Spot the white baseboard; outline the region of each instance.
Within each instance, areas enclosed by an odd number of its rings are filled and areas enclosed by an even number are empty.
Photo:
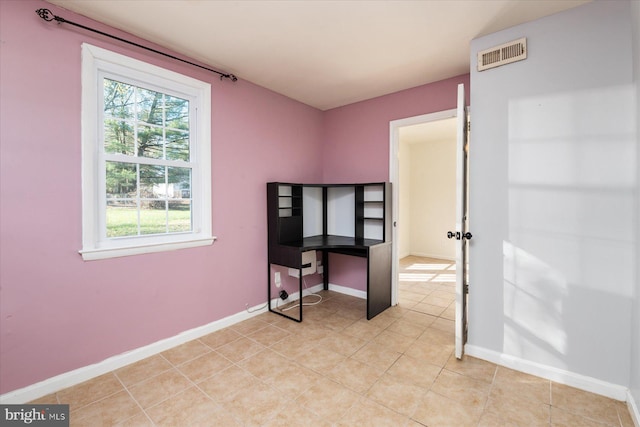
[[[79,368],[22,388],[0,395],[0,404],[23,404],[47,395],[83,382],[157,354],[184,343],[198,338],[258,315],[267,311],[266,302],[246,310],[208,324],[185,331],[174,336],[156,342],[109,358],[97,363]],[[366,292],[337,285],[329,284],[329,290],[357,297],[366,299]],[[303,295],[318,292],[323,289],[323,285],[319,284],[303,290]],[[289,296],[292,300],[298,298],[298,292]],[[273,308],[278,299],[272,299]]]
[[[267,311],[266,304],[261,304],[244,311],[193,329],[185,331],[174,336],[109,358],[101,362],[76,369],[14,391],[0,395],[0,404],[22,404],[88,380],[167,350],[184,343],[201,337]]]
[[[629,410],[632,417],[634,423],[636,427],[640,427],[640,409],[631,392],[629,390],[627,393],[627,406]]]
[[[550,380],[555,382],[573,387],[621,401],[628,401],[630,394],[627,387],[607,382],[591,377],[545,365],[508,355],[484,348],[467,344],[465,347],[465,353],[471,356],[486,360],[496,364],[502,366]]]

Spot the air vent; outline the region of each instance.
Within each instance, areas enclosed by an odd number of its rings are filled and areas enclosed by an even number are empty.
[[[478,71],[481,71],[514,62],[526,59],[527,57],[527,53],[526,38],[523,38],[495,47],[478,52],[477,56],[478,64]]]

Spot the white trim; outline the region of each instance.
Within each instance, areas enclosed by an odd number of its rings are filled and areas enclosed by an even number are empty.
[[[212,234],[211,213],[211,84],[98,47],[82,43],[82,109],[81,126],[82,148],[82,248],[79,252],[86,261],[207,245],[212,244],[215,239]],[[172,94],[176,94],[190,100],[192,123],[190,132],[195,141],[192,146],[192,160],[183,164],[192,169],[192,210],[193,228],[192,232],[176,234],[171,233],[152,236],[137,236],[128,238],[108,239],[101,230],[104,219],[104,200],[99,189],[104,168],[103,157],[99,146],[101,125],[99,118],[98,105],[101,77],[111,77],[112,75],[145,83]],[[140,163],[156,164],[157,160],[145,160]],[[162,162],[169,165],[173,162]],[[181,162],[174,162],[179,166]]]
[[[157,354],[187,342],[201,337],[261,314],[267,312],[267,304],[263,303],[216,321],[180,333],[176,335],[136,349],[108,358],[101,362],[76,369],[14,391],[0,395],[0,404],[22,404],[75,385]],[[366,299],[366,292],[356,290],[337,285],[329,284],[329,290]],[[323,284],[318,284],[302,291],[305,295],[309,292],[320,292],[323,288]],[[275,306],[276,299],[272,299],[272,306]]]
[[[212,245],[217,238],[215,236],[205,239],[186,240],[181,242],[175,242],[152,244],[141,246],[135,246],[116,248],[104,249],[84,250],[78,251],[82,256],[84,261],[88,261],[127,256],[140,254],[160,252],[188,248]]]
[[[467,344],[464,349],[466,354],[478,358],[489,361],[498,365],[543,378],[562,384],[621,401],[628,401],[630,395],[627,387],[620,385],[614,384],[591,377],[534,362],[473,345]]]
[[[367,292],[335,284],[329,283],[329,290],[339,293],[355,297],[362,299],[367,299]]]
[[[628,408],[635,426],[640,427],[640,409],[633,396],[630,390],[627,391],[627,396],[626,400]]]
[[[162,352],[192,340],[196,339],[268,311],[263,303],[249,309],[199,327],[188,330],[176,335],[136,349],[108,358],[103,361],[67,372],[29,386],[0,395],[0,404],[22,404],[83,382]]]

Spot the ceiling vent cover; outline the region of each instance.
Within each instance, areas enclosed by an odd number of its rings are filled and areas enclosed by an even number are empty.
[[[477,56],[478,66],[477,64],[478,71],[481,71],[514,62],[526,59],[527,57],[527,53],[526,38],[522,38],[517,40],[495,47],[478,52]]]

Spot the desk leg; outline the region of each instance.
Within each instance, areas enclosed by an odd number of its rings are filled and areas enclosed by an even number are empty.
[[[323,276],[323,286],[324,290],[328,290],[329,288],[329,262],[328,264],[329,255],[327,251],[323,249],[322,254]]]
[[[369,320],[386,309],[391,306],[391,242],[370,247],[367,262],[368,273],[367,282],[367,319]]]

